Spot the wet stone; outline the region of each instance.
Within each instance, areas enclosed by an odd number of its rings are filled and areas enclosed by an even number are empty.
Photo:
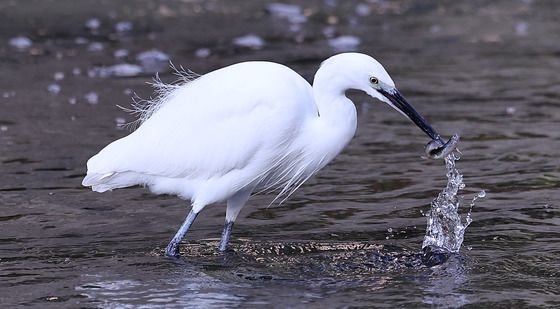
[[[260,37],[256,35],[252,34],[249,34],[244,36],[238,37],[233,39],[233,44],[237,46],[244,47],[257,50],[262,48],[265,44],[265,41]]]
[[[291,4],[279,3],[272,3],[266,6],[266,11],[273,16],[274,16],[286,19],[293,24],[298,24],[303,23],[307,21],[307,17],[303,14],[303,10],[299,6]]]
[[[339,280],[369,277],[389,272],[414,269],[419,270],[445,263],[447,259],[447,254],[436,250],[417,252],[398,247],[364,242],[311,242],[305,243],[285,242],[281,243],[271,242],[259,242],[238,240],[230,244],[230,249],[225,254],[217,251],[218,240],[208,239],[189,243],[180,247],[181,256],[196,265],[200,264],[204,266],[205,271],[219,272],[221,276],[235,275],[248,280],[262,280],[266,275],[266,280],[287,278],[295,274],[310,277],[330,278]],[[156,250],[154,255],[164,255],[164,250]],[[240,276],[240,269],[244,270]]]
[[[102,78],[111,77],[133,77],[138,75],[144,72],[143,68],[137,65],[133,64],[118,64],[113,66],[105,67],[98,67],[88,70],[88,77],[98,77]]]
[[[206,58],[211,55],[211,50],[208,48],[200,48],[195,51],[195,56],[199,58]]]
[[[57,72],[53,74],[53,76],[54,80],[59,81],[64,79],[65,78],[65,74],[62,72]]]
[[[529,24],[526,22],[520,22],[515,25],[515,31],[516,35],[521,36],[527,36],[529,33]]]
[[[86,38],[82,37],[78,37],[74,39],[74,43],[78,45],[84,45],[89,43],[89,40]]]
[[[132,22],[128,21],[122,21],[115,24],[115,30],[120,34],[124,34],[129,32],[133,30],[134,27],[133,26]]]
[[[95,92],[89,92],[84,95],[84,100],[85,98],[86,102],[92,105],[98,104],[99,102],[99,98],[97,93]]]
[[[96,52],[103,51],[105,47],[103,43],[99,42],[93,42],[88,45],[87,50],[91,52]]]
[[[99,19],[95,18],[91,18],[86,21],[84,25],[85,25],[86,28],[92,31],[98,30],[101,25],[101,23]]]
[[[61,90],[61,86],[57,84],[53,83],[53,84],[48,85],[47,89],[49,93],[54,94],[58,94]]]
[[[31,39],[28,38],[23,36],[19,36],[17,37],[11,38],[9,41],[9,45],[17,49],[22,50],[27,49],[31,47],[33,43],[32,43]]]
[[[363,17],[366,16],[370,15],[371,11],[370,5],[364,3],[360,3],[356,5],[355,10],[356,14]]]
[[[8,99],[16,96],[16,92],[14,91],[7,91],[2,93],[2,97],[5,99]]]
[[[125,49],[118,49],[113,52],[113,56],[118,59],[121,59],[129,56],[129,51]]]
[[[153,73],[165,71],[168,69],[170,59],[169,55],[161,51],[153,49],[155,50],[150,50],[139,53],[136,57],[136,59],[140,64],[143,71],[149,73]]]
[[[360,45],[361,41],[358,37],[349,35],[344,35],[335,38],[329,39],[328,42],[329,46],[334,49],[334,50],[339,52],[346,51],[352,51],[357,50],[359,45]]]

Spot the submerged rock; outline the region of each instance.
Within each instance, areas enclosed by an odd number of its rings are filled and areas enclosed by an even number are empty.
[[[260,37],[256,35],[252,34],[249,34],[244,36],[238,37],[233,39],[233,44],[237,46],[245,47],[257,50],[257,49],[261,49],[265,44],[265,41]]]
[[[219,265],[227,264],[233,267],[237,272],[240,268],[247,270],[246,274],[250,274],[257,269],[261,274],[266,268],[266,275],[281,278],[295,274],[306,277],[333,278],[339,279],[376,278],[376,274],[407,270],[421,270],[446,263],[449,257],[456,256],[452,254],[430,249],[420,252],[412,251],[394,246],[369,243],[365,242],[310,242],[306,243],[286,242],[247,242],[240,240],[231,243],[230,249],[225,255],[215,250],[219,240],[207,240],[193,242],[181,247],[181,254],[193,262],[199,261],[205,265],[210,265],[215,262]],[[157,255],[164,255],[162,251],[153,253]]]
[[[65,74],[62,72],[56,72],[53,74],[53,78],[57,81],[63,80],[65,78]]]
[[[328,40],[328,44],[336,51],[340,52],[345,51],[353,51],[357,50],[358,46],[360,45],[361,41],[358,37],[349,35],[345,35],[334,38]]]
[[[87,38],[81,37],[77,37],[74,39],[74,43],[78,45],[84,45],[89,43],[89,40]]]
[[[61,90],[61,86],[55,83],[48,85],[47,89],[49,93],[54,94],[58,94]]]
[[[84,100],[85,98],[86,102],[92,105],[98,104],[99,100],[98,94],[97,93],[92,91],[93,92],[89,92],[84,95]]]
[[[91,52],[96,52],[103,51],[105,47],[103,43],[99,42],[93,42],[88,45],[87,50]]]
[[[20,36],[12,38],[9,41],[9,45],[15,48],[20,50],[24,50],[27,49],[31,47],[33,43],[32,43],[31,39],[28,38],[23,36]]]
[[[14,91],[7,91],[2,93],[2,97],[6,99],[11,98],[16,96],[16,92]]]
[[[84,26],[91,31],[93,31],[98,30],[101,24],[100,20],[96,18],[90,18],[92,19],[88,19],[85,23]]]
[[[211,50],[208,48],[200,48],[195,51],[195,56],[199,58],[206,58],[211,55]]]
[[[118,49],[113,52],[113,56],[118,59],[121,59],[129,56],[129,51],[125,49]]]
[[[138,65],[132,64],[123,64],[118,64],[107,67],[97,67],[92,69],[88,71],[88,77],[99,77],[103,78],[110,77],[132,77],[137,76],[144,72],[143,68]]]
[[[115,30],[120,34],[125,34],[132,31],[134,27],[133,26],[132,22],[128,21],[122,21],[115,24]]]
[[[355,9],[356,15],[364,17],[370,15],[371,11],[371,8],[369,4],[364,3],[360,3],[356,5]]]
[[[516,35],[521,36],[527,36],[529,33],[529,24],[526,22],[520,22],[515,25],[515,31]]]
[[[307,21],[307,17],[303,14],[303,10],[298,5],[281,3],[271,3],[266,6],[266,11],[273,16],[287,19],[290,23],[294,24],[298,24],[303,23]]]
[[[170,61],[169,55],[161,51],[153,49],[155,50],[150,50],[139,53],[136,57],[136,59],[140,64],[144,72],[149,73],[154,73],[168,70],[169,64],[169,59]]]

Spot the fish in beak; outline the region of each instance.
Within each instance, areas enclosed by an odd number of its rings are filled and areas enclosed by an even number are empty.
[[[453,135],[446,143],[441,137],[433,128],[407,101],[396,88],[387,89],[381,88],[377,90],[390,101],[390,105],[410,119],[423,131],[432,139],[426,146],[426,155],[432,159],[438,159],[446,157],[449,154],[455,149],[459,140],[459,135]]]

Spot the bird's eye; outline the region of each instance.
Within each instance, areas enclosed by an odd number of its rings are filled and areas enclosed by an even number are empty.
[[[370,80],[370,83],[374,84],[378,84],[379,82],[379,80],[375,77],[370,77],[369,82]]]

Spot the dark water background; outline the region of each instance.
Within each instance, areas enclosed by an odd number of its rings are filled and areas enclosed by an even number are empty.
[[[22,306],[42,308],[259,307],[295,308],[374,307],[454,307],[481,308],[560,307],[560,103],[560,44],[559,3],[555,1],[317,1],[289,1],[302,7],[305,21],[276,16],[266,11],[267,1],[36,1],[0,1],[0,303],[3,308]],[[151,72],[130,77],[90,77],[87,72],[97,67],[136,62],[136,54],[153,48],[167,53],[172,61],[201,73],[244,60],[271,60],[285,64],[311,79],[321,61],[335,52],[327,39],[349,34],[362,41],[355,49],[373,55],[384,64],[403,93],[442,134],[460,133],[462,160],[457,163],[465,178],[465,203],[482,188],[488,196],[476,204],[461,254],[436,267],[409,267],[400,262],[384,258],[420,250],[426,222],[422,214],[446,182],[443,162],[420,159],[427,138],[397,112],[360,94],[351,94],[359,110],[359,128],[355,139],[339,157],[305,185],[284,206],[265,208],[271,196],[254,197],[240,214],[234,231],[231,255],[217,255],[213,250],[221,231],[225,212],[223,205],[207,207],[196,222],[183,246],[184,258],[166,259],[160,254],[188,211],[188,204],[171,196],[153,196],[140,187],[98,194],[80,186],[87,159],[111,141],[128,133],[116,127],[117,122],[134,120],[115,105],[129,105],[132,91],[149,97]],[[266,41],[260,50],[233,45],[232,39],[252,33]],[[34,44],[23,51],[9,45],[10,38],[27,36]],[[114,26],[121,21],[131,21],[133,30],[118,34]],[[97,18],[101,25],[93,31],[83,26],[90,18]],[[116,59],[112,53],[121,48],[130,52],[126,58]],[[173,80],[171,73],[160,74],[165,81]],[[57,72],[65,73],[63,80],[54,80]]]

